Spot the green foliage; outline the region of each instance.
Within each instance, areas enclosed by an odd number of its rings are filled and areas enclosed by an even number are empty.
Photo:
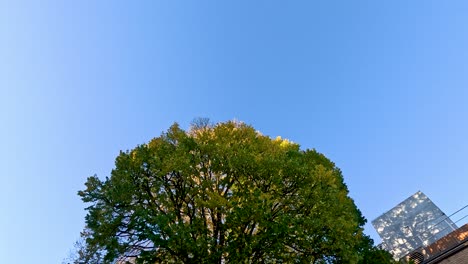
[[[165,133],[146,144],[141,145],[132,150],[120,153],[110,177],[102,181],[95,176],[88,178],[85,190],[78,192],[83,201],[89,204],[86,222],[89,233],[86,240],[89,249],[100,252],[102,263],[113,263],[117,260],[145,263],[364,263],[364,252],[372,248],[362,230],[365,220],[349,195],[340,170],[323,155],[313,150],[300,150],[299,145],[280,138],[274,139],[262,135],[250,126],[237,122],[229,122],[212,125],[202,119],[187,132],[175,124]]]
[[[386,251],[373,246],[373,241],[369,238],[363,240],[363,244],[361,247],[361,251],[360,253],[361,257],[358,263],[359,264],[394,264],[401,263],[393,259],[392,255],[388,252]]]
[[[90,238],[91,232],[87,227],[80,233],[80,238],[75,244],[74,250],[70,252],[68,258],[63,261],[62,264],[99,264],[103,263],[102,258],[103,260],[104,251],[98,246],[90,241],[90,243],[87,243],[87,239]]]

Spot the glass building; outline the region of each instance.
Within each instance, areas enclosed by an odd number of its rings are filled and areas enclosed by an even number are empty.
[[[381,247],[390,252],[397,260],[415,249],[429,245],[448,234],[457,229],[456,225],[423,193],[419,191],[408,198],[387,212],[372,221],[372,224],[382,239]]]

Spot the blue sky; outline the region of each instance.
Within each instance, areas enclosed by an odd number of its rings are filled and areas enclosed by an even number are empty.
[[[89,175],[108,176],[119,151],[130,149],[157,136],[175,121],[187,129],[192,118],[207,117],[216,122],[236,118],[252,125],[266,135],[284,137],[301,144],[302,148],[315,148],[334,161],[342,170],[352,197],[369,222],[417,191],[422,190],[448,215],[468,203],[468,140],[468,73],[468,4],[464,1],[305,1],[145,1],[0,1],[0,173],[1,181],[0,202],[2,234],[0,241],[0,254],[4,263],[60,263],[72,247],[84,224],[85,208],[76,194]],[[369,223],[365,232],[380,241]]]

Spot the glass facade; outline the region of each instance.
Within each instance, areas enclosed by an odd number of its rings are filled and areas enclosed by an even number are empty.
[[[419,191],[408,198],[384,214],[372,221],[372,224],[382,239],[381,247],[393,254],[394,257],[398,259],[417,248],[424,247],[436,241],[442,237],[457,229],[456,225],[423,193]]]

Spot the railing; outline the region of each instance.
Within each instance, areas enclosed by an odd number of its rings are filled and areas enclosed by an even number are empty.
[[[468,241],[468,224],[466,224],[461,227],[447,235],[441,238],[432,244],[425,247],[420,247],[414,250],[410,253],[401,259],[407,262],[411,260],[416,264],[429,263],[431,259],[438,257],[455,247]]]

